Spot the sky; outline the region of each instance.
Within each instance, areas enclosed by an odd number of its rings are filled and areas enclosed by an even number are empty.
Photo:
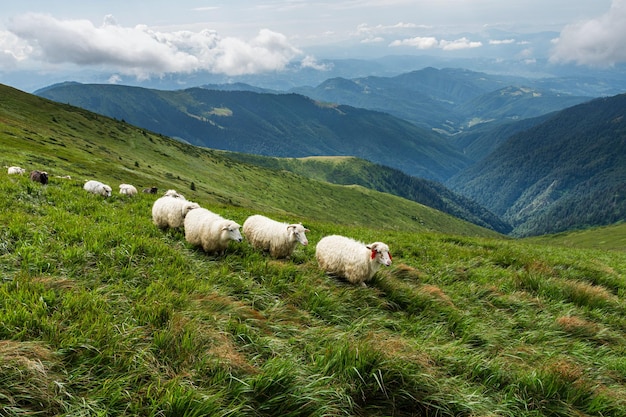
[[[227,0],[223,1],[181,0],[174,1],[90,0],[75,1],[22,0],[4,3],[0,12],[0,83],[11,74],[26,71],[57,74],[85,69],[110,72],[114,83],[116,73],[139,79],[200,71],[236,76],[282,70],[290,63],[323,70],[322,57],[311,52],[335,48],[362,53],[370,47],[373,54],[417,54],[436,53],[454,55],[471,49],[479,54],[504,45],[517,45],[520,54],[533,55],[533,44],[520,41],[522,34],[550,31],[555,33],[550,40],[549,58],[551,62],[594,67],[609,67],[626,61],[626,0],[391,0],[337,0],[315,1],[293,0]]]

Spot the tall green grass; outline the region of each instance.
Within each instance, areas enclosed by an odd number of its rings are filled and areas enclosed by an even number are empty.
[[[307,221],[311,246],[298,248],[291,260],[273,260],[244,243],[232,243],[224,256],[210,256],[187,244],[181,231],[161,231],[151,223],[150,212],[155,196],[142,194],[130,199],[116,194],[107,199],[85,193],[81,181],[54,179],[47,187],[4,174],[0,176],[0,321],[0,410],[2,415],[31,415],[268,416],[335,416],[340,415],[437,416],[488,415],[517,416],[626,415],[625,256],[620,252],[603,252],[536,245],[509,240],[430,233],[417,233]],[[355,287],[319,271],[314,258],[314,244],[324,235],[337,232],[368,241],[383,240],[391,246],[395,265],[380,271],[368,288]],[[203,205],[241,222],[251,213],[247,209],[201,201]]]

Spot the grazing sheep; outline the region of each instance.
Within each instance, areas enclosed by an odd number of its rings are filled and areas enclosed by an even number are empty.
[[[156,194],[158,192],[158,188],[154,186],[152,187],[146,188],[142,190],[143,193],[152,194]]]
[[[34,170],[30,172],[30,179],[33,181],[38,182],[44,185],[48,184],[48,176],[47,172],[43,171]]]
[[[10,168],[9,166],[7,171],[9,175],[22,175],[27,171],[23,168],[15,166],[11,166]]]
[[[137,194],[137,189],[133,185],[127,184],[120,184],[119,186],[119,190],[120,194],[126,195],[133,196]]]
[[[298,242],[305,246],[309,244],[305,233],[309,231],[301,224],[295,224],[281,223],[261,215],[254,215],[247,218],[243,225],[243,234],[253,247],[266,251],[269,251],[270,255],[276,258],[285,258],[290,256],[293,252]]]
[[[84,189],[89,192],[97,195],[101,195],[105,197],[110,197],[112,191],[111,187],[98,181],[94,180],[88,180],[84,185]]]
[[[185,237],[186,241],[195,246],[201,246],[204,251],[208,253],[216,253],[223,254],[231,240],[239,242],[243,240],[239,229],[240,225],[233,221],[225,219],[219,215],[203,208],[191,211],[186,217],[184,221]]]
[[[388,266],[392,264],[391,255],[388,246],[381,242],[376,242],[368,245],[343,236],[333,235],[322,238],[318,243],[316,247],[316,257],[320,268],[328,273],[338,275],[344,277],[351,283],[366,286],[365,281],[369,281],[377,271],[381,264]]]
[[[176,191],[176,190],[171,189],[167,191],[166,191],[163,196],[165,197],[169,197],[178,198],[184,200],[185,200],[185,197],[181,194]]]
[[[201,208],[198,204],[184,199],[165,196],[159,198],[153,203],[152,214],[153,223],[161,229],[172,228],[179,228],[183,226],[185,217],[189,212]]]

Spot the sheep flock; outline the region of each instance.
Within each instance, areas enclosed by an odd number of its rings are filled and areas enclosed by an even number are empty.
[[[189,245],[201,248],[206,254],[224,255],[231,242],[241,243],[245,238],[251,247],[276,259],[287,259],[291,257],[298,245],[307,246],[309,242],[306,233],[310,231],[300,223],[280,222],[259,214],[248,216],[241,227],[236,221],[224,218],[219,214],[202,207],[197,203],[188,200],[176,190],[169,189],[160,197],[155,200],[152,206],[152,223],[161,230],[172,229],[184,229],[185,240]],[[329,235],[320,239],[315,248],[315,258],[320,269],[326,274],[339,277],[354,285],[366,286],[381,266],[391,266],[392,260],[388,245],[382,242],[363,243],[348,237],[337,235]],[[112,188],[105,183],[95,180],[87,180],[82,188],[89,193],[107,198],[112,196]],[[29,175],[31,181],[47,185],[49,180],[47,171],[33,170]],[[137,187],[123,182],[119,187],[119,195],[131,197],[138,195]],[[8,175],[22,175],[26,173],[26,169],[16,166],[6,167]],[[157,194],[158,187],[143,188],[143,194]],[[56,178],[71,179],[71,176],[56,176]]]

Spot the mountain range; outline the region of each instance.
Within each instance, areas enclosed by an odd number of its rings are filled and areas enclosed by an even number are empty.
[[[175,91],[165,91],[115,85],[87,85],[72,83],[55,86],[41,91],[37,95],[59,102],[71,104],[163,134],[197,146],[277,157],[336,156],[354,156],[399,169],[410,175],[441,181],[470,164],[469,159],[434,132],[385,113],[344,105],[320,102],[299,94],[274,94],[243,91],[226,91],[197,88]]]
[[[491,122],[497,123],[534,117],[587,101],[590,97],[575,96],[533,86],[537,81],[519,77],[495,75],[455,68],[438,69],[430,67],[392,77],[367,77],[352,79],[338,78],[330,79],[313,88],[302,87],[290,90],[319,100],[386,112],[425,128],[448,134],[459,134],[478,124]]]
[[[496,231],[511,230],[514,236],[535,235],[621,221],[626,215],[622,190],[624,162],[612,151],[620,148],[624,135],[622,115],[626,112],[623,95],[596,100],[520,86],[514,77],[489,76],[465,70],[426,69],[390,78],[368,77],[362,80],[331,79],[312,89],[330,99],[352,96],[373,107],[376,102],[386,105],[387,112],[380,108],[363,108],[293,93],[277,93],[244,85],[165,91],[122,86],[67,84],[57,85],[38,92],[40,96],[86,108],[196,145],[258,155],[297,158],[312,156],[354,156],[401,171],[410,176],[438,182],[499,217],[499,222],[489,222]],[[411,121],[397,110],[409,105],[415,110]],[[341,177],[337,169],[326,166],[322,171],[334,172],[333,177]],[[372,181],[356,182],[377,189]],[[395,187],[393,193],[404,195]]]

